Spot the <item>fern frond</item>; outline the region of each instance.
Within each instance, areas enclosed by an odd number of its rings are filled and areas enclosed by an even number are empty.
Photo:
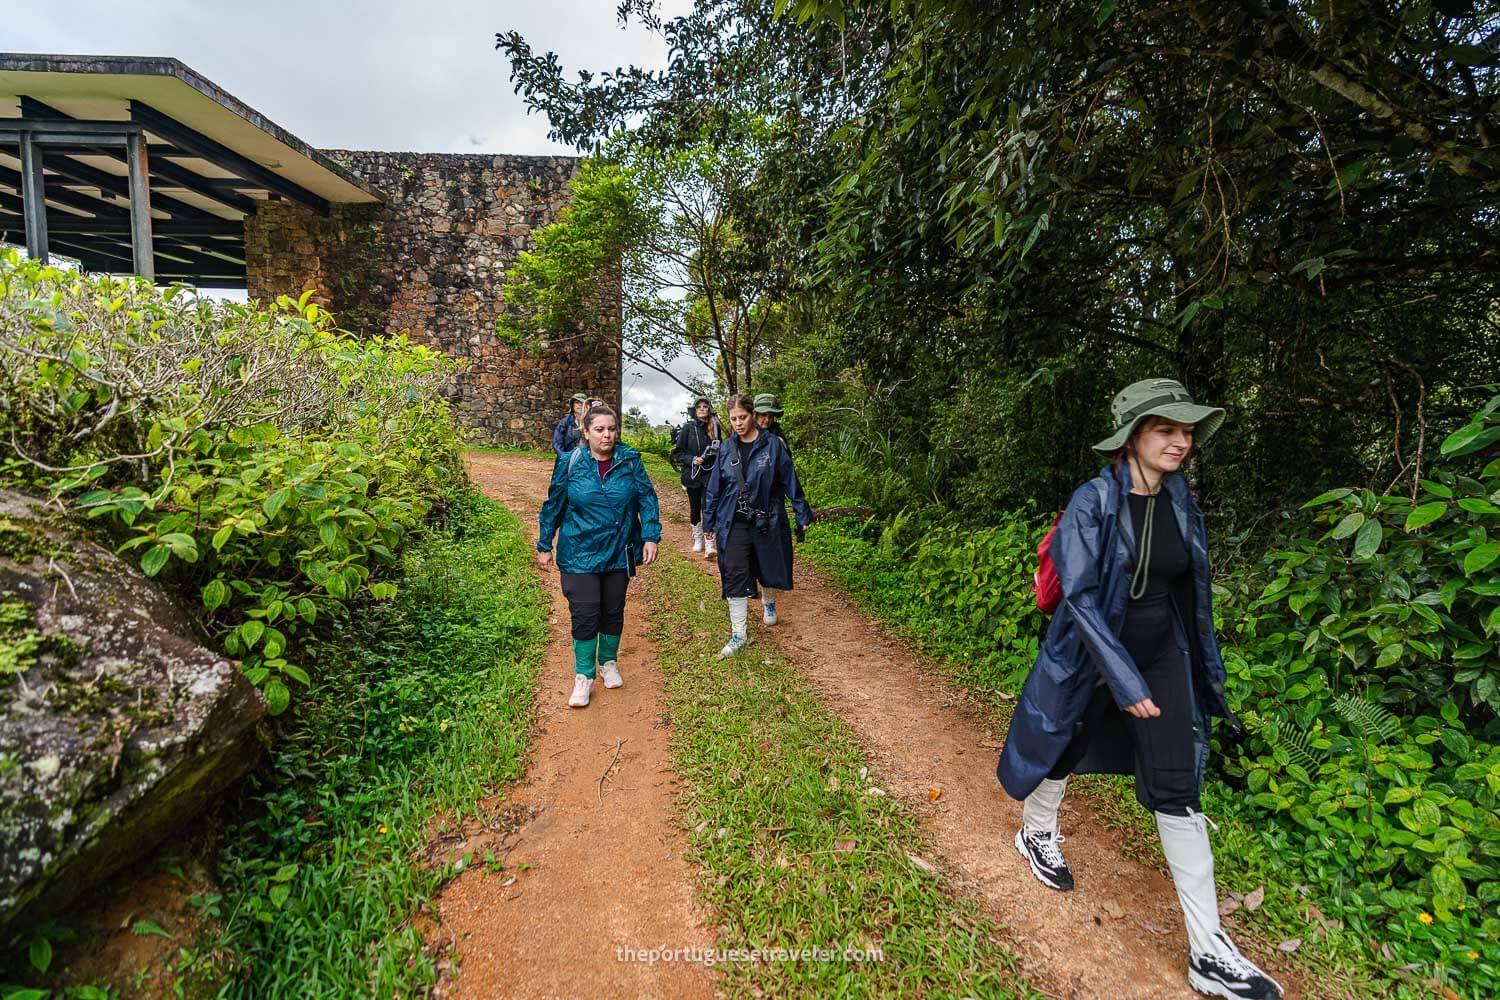
[[[1248,712],[1245,718],[1273,751],[1283,757],[1290,764],[1295,764],[1304,769],[1309,775],[1313,774],[1326,759],[1326,753],[1312,745],[1312,736],[1302,727],[1291,721],[1275,717],[1263,718]]]
[[[1393,743],[1401,737],[1400,723],[1389,711],[1359,695],[1344,692],[1334,698],[1334,710],[1369,743]]]

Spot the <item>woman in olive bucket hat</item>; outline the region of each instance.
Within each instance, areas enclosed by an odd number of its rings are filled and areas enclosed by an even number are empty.
[[[1093,448],[1112,463],[1074,493],[1061,517],[1050,550],[1064,593],[1018,703],[999,762],[997,776],[1010,796],[1025,801],[1015,847],[1045,886],[1065,891],[1074,883],[1060,849],[1057,814],[1070,773],[1133,773],[1137,800],[1153,813],[1188,928],[1190,986],[1202,993],[1231,998],[1280,998],[1281,987],[1242,955],[1220,926],[1212,854],[1199,794],[1209,751],[1211,716],[1219,715],[1238,727],[1223,698],[1225,672],[1213,629],[1205,521],[1180,467],[1224,423],[1224,409],[1196,404],[1181,383],[1153,378],[1126,386],[1113,400],[1114,433]]]
[[[757,427],[767,431],[781,439],[782,443],[790,450],[783,430],[779,422],[779,418],[785,411],[780,407],[778,397],[770,393],[761,393],[754,396],[754,414]]]

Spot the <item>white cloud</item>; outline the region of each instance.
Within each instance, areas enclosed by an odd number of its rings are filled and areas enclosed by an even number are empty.
[[[634,22],[622,31],[616,19],[617,0],[423,0],[372,0],[356,5],[328,0],[72,0],[65,4],[8,4],[2,49],[49,53],[176,57],[314,147],[434,152],[570,153],[548,139],[546,118],[531,114],[511,89],[508,61],[493,47],[496,32],[518,30],[538,52],[557,51],[569,74],[580,68],[595,70],[633,64],[656,69],[665,65],[667,51],[661,39]],[[691,0],[671,0],[662,6],[667,17],[689,11]]]

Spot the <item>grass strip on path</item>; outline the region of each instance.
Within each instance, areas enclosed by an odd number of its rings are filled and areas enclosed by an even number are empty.
[[[973,902],[948,890],[916,817],[878,788],[852,732],[824,707],[794,669],[767,643],[755,643],[729,662],[714,659],[727,625],[716,581],[664,546],[661,560],[642,577],[651,603],[650,626],[665,680],[674,765],[686,788],[679,802],[690,840],[690,859],[702,868],[702,894],[718,915],[721,950],[782,949],[799,956],[727,962],[723,987],[729,995],[876,997],[1036,997],[1018,971],[1015,958],[996,940],[1001,928]],[[803,955],[804,949],[828,949],[830,955]]]
[[[219,872],[224,897],[211,903],[224,922],[219,937],[183,954],[183,974],[205,986],[228,974],[219,995],[251,998],[409,996],[436,981],[435,963],[413,922],[450,872],[421,859],[437,818],[450,824],[474,813],[482,798],[523,773],[536,671],[546,642],[547,598],[536,578],[520,521],[502,506],[476,493],[457,494],[448,528],[419,542],[406,560],[398,598],[358,609],[316,653],[318,670],[290,731],[281,734],[245,808],[256,816],[226,830]]]

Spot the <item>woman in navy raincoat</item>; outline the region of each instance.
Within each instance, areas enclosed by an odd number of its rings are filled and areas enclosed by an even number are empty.
[[[573,450],[557,457],[547,497],[539,513],[539,536],[536,546],[538,566],[545,571],[551,567],[554,534],[557,540],[557,565],[562,575],[561,586],[570,608],[576,677],[568,705],[582,708],[589,702],[597,664],[606,689],[624,685],[617,662],[628,582],[638,565],[649,565],[656,557],[661,534],[658,499],[637,450],[618,442],[618,422],[613,410],[601,404],[591,408],[583,419],[583,441]]]
[[[577,447],[581,438],[582,421],[587,409],[587,396],[580,391],[570,398],[570,412],[561,419],[555,428],[552,440],[552,447],[555,453],[560,456],[568,453]]]
[[[1223,699],[1225,673],[1214,630],[1205,520],[1180,469],[1191,453],[1223,424],[1224,410],[1196,405],[1179,382],[1155,378],[1127,386],[1112,402],[1115,432],[1094,448],[1112,464],[1074,493],[1058,525],[1050,550],[1064,593],[1017,705],[997,770],[1006,792],[1025,803],[1015,846],[1040,881],[1054,889],[1071,890],[1074,881],[1060,850],[1057,817],[1069,773],[1133,773],[1138,801],[1153,812],[1188,928],[1190,986],[1209,995],[1256,1000],[1281,997],[1280,986],[1241,954],[1220,926],[1209,835],[1199,801],[1214,715],[1226,716],[1237,726]]]
[[[792,589],[792,537],[785,502],[791,500],[800,532],[813,522],[814,515],[801,490],[790,455],[780,438],[755,426],[753,400],[742,394],[731,397],[728,409],[733,432],[721,448],[705,494],[703,512],[705,530],[713,532],[717,542],[722,594],[728,601],[732,636],[719,655],[728,658],[747,644],[748,598],[756,596],[758,584],[763,591],[763,621],[768,625],[777,624],[776,592]]]

